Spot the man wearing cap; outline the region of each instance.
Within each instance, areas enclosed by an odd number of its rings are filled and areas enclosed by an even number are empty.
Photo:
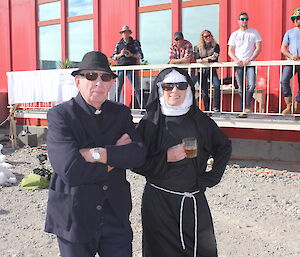
[[[119,32],[122,36],[121,40],[117,43],[113,55],[113,59],[117,60],[118,66],[123,66],[134,65],[139,64],[139,60],[143,58],[143,53],[141,49],[141,45],[139,41],[135,40],[131,37],[132,31],[126,24]],[[135,92],[137,101],[140,107],[141,95],[139,85],[138,75],[135,71],[133,75],[132,70],[126,70],[126,74],[132,85],[132,76],[134,76],[134,83],[133,87]],[[124,82],[124,70],[120,70],[118,73],[118,85],[117,100],[119,102],[122,89]]]
[[[295,100],[294,107],[294,113],[300,113],[300,7],[293,11],[291,18],[292,22],[294,23],[295,27],[287,31],[284,36],[281,48],[281,51],[289,60],[298,61],[299,65],[295,65],[295,72],[293,75],[293,66],[289,65],[284,67],[282,75],[282,79],[281,81],[284,98],[286,104],[286,108],[281,112],[284,114],[288,114],[292,113],[292,94],[290,84],[290,79],[298,72],[298,92]]]
[[[249,17],[247,13],[243,12],[239,14],[238,19],[239,29],[233,32],[230,36],[228,43],[228,54],[233,60],[237,64],[236,71],[236,77],[241,101],[240,105],[240,109],[243,113],[238,117],[247,117],[247,113],[251,111],[251,103],[256,85],[256,75],[254,66],[247,66],[250,62],[255,60],[261,51],[262,43],[262,39],[258,31],[252,28],[248,28],[248,23]],[[244,74],[245,70],[248,81],[247,90],[246,90],[246,86],[244,83]],[[245,90],[247,95],[245,97]]]
[[[136,133],[129,108],[121,104],[107,100],[107,94],[113,83],[113,79],[117,77],[111,70],[106,56],[102,52],[92,51],[84,55],[78,70],[72,72],[79,92],[76,97],[49,110],[47,115],[48,123],[47,145],[49,158],[53,169],[49,190],[45,231],[57,235],[61,257],[94,257],[97,253],[103,257],[132,257],[132,231],[130,226],[129,217],[131,210],[130,186],[126,179],[125,169],[137,167],[143,164],[145,156],[144,146]]]
[[[171,45],[169,49],[169,63],[172,64],[181,64],[190,63],[194,61],[193,50],[192,44],[189,41],[185,40],[182,32],[175,32],[174,35],[174,41]]]

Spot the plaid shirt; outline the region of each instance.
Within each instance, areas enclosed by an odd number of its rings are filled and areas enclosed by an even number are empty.
[[[193,48],[191,43],[189,41],[185,40],[181,48],[178,48],[175,43],[172,43],[169,49],[169,59],[180,59],[185,57],[189,57],[191,63],[192,61],[193,63],[194,59]]]

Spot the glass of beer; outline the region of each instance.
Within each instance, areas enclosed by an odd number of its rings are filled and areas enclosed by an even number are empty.
[[[187,156],[187,158],[195,158],[197,155],[197,139],[194,137],[187,137],[189,138],[184,138],[182,141],[183,147]]]

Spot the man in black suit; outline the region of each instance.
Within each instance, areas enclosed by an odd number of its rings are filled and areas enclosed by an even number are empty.
[[[54,171],[50,182],[45,231],[57,235],[60,252],[62,257],[94,257],[96,253],[104,257],[132,257],[132,231],[130,226],[129,217],[131,206],[130,186],[126,179],[125,169],[137,167],[143,164],[145,156],[145,149],[140,139],[136,133],[129,108],[121,104],[113,102],[107,100],[107,94],[113,83],[113,79],[117,77],[110,69],[106,56],[102,52],[93,51],[85,54],[78,70],[72,72],[79,91],[78,95],[74,98],[49,110],[48,115],[48,129],[47,142],[49,158]]]

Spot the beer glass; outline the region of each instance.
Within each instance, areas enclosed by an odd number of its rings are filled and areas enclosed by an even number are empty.
[[[187,137],[189,138],[184,138],[182,141],[183,147],[185,152],[187,156],[187,158],[195,158],[197,155],[197,139],[194,137]]]

